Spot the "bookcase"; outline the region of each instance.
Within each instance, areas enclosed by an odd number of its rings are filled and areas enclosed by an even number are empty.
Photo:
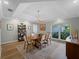
[[[26,35],[26,25],[22,23],[21,22],[18,26],[18,41],[23,41],[23,39],[24,41],[23,36]]]

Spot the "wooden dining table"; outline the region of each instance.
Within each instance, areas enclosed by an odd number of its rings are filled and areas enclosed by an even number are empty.
[[[34,41],[34,46],[38,48],[39,48],[39,45],[36,43],[39,43],[41,41],[41,37],[39,36],[35,36],[37,37],[31,37],[31,40]]]

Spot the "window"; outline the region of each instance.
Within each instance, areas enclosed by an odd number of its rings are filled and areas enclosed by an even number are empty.
[[[59,39],[66,40],[66,38],[70,36],[70,25],[68,24],[63,24],[61,25],[56,25],[52,26],[52,37],[55,38]]]
[[[59,35],[58,35],[60,28],[58,25],[56,25],[52,27],[52,37],[54,38],[58,38]]]
[[[63,25],[61,28],[61,33],[60,31],[61,35],[61,39],[65,39],[64,40],[68,37],[70,36],[70,26],[68,25]]]
[[[33,24],[33,32],[36,33],[37,33],[37,24]]]

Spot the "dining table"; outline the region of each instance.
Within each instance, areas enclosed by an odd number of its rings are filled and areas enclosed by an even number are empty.
[[[34,46],[37,48],[39,48],[40,44],[39,46],[38,42],[39,44],[41,40],[41,36],[37,36],[39,35],[35,36],[32,36],[31,39],[34,43]]]

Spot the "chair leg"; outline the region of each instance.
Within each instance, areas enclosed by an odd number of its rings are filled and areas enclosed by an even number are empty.
[[[51,45],[51,39],[49,39],[50,43]]]
[[[27,45],[26,50],[28,52],[30,52],[32,48],[32,45]]]
[[[27,53],[29,49],[28,45],[27,44],[26,51]]]
[[[27,53],[27,47],[26,45],[25,50]]]
[[[49,40],[47,40],[47,47],[49,44]]]
[[[25,43],[24,45],[24,50],[25,48]]]
[[[42,44],[40,42],[39,49],[42,49]]]
[[[49,39],[50,41],[50,45],[51,43],[51,39]]]
[[[26,42],[24,42],[24,50],[26,47]]]
[[[31,52],[33,48],[34,48],[32,44],[31,45]]]

